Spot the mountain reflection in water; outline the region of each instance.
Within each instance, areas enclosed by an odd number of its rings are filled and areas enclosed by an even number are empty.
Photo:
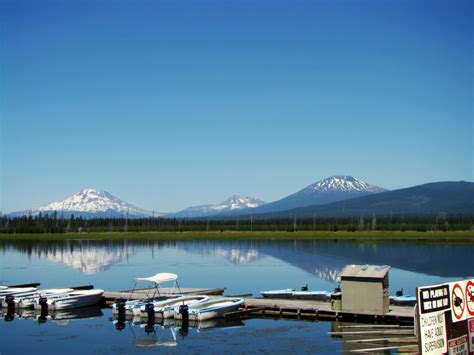
[[[2,239],[0,243],[0,253],[13,250],[29,256],[33,255],[55,262],[60,262],[86,274],[93,274],[106,270],[115,264],[133,258],[141,251],[150,251],[153,255],[154,249],[172,248],[199,255],[220,257],[234,264],[244,264],[253,263],[267,257],[272,257],[310,273],[322,279],[335,282],[342,268],[348,264],[386,264],[398,269],[442,277],[464,277],[471,276],[474,269],[473,245],[461,244],[435,244],[400,242],[367,243],[324,241],[252,241],[248,240],[238,241],[185,241],[181,240],[161,241],[150,239],[106,240],[102,239],[98,240],[24,240]]]

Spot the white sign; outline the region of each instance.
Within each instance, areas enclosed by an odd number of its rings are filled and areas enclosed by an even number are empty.
[[[468,324],[469,340],[469,345],[471,353],[473,353],[474,351],[474,318],[468,320]]]
[[[465,283],[465,288],[466,306],[466,310],[468,314],[468,317],[474,317],[474,280],[467,280]]]
[[[422,354],[438,354],[447,352],[447,343],[445,315],[443,311],[437,313],[421,314],[419,316],[420,333],[419,336],[421,344],[421,350]]]
[[[468,341],[467,336],[464,336],[454,339],[448,341],[448,346],[449,350],[448,354],[451,355],[455,355],[453,354],[460,355],[469,355],[468,346]]]
[[[465,320],[470,317],[470,315],[472,304],[472,280],[468,280],[466,281],[461,281],[449,283],[450,294],[451,302],[451,309],[452,319],[453,323]]]

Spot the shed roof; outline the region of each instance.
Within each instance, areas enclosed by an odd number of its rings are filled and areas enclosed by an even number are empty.
[[[390,266],[386,265],[348,265],[341,271],[341,280],[348,279],[354,279],[358,278],[365,279],[369,278],[378,279],[383,279],[388,273]]]

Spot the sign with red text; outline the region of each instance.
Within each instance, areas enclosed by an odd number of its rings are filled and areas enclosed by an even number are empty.
[[[467,336],[463,336],[458,338],[454,339],[448,341],[448,354],[451,355],[469,355],[468,345],[468,341]]]

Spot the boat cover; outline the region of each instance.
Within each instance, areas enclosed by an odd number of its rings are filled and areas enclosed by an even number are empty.
[[[170,273],[159,273],[155,275],[150,277],[140,278],[136,278],[133,280],[137,282],[141,281],[152,282],[158,284],[177,280],[178,276],[176,274]]]

